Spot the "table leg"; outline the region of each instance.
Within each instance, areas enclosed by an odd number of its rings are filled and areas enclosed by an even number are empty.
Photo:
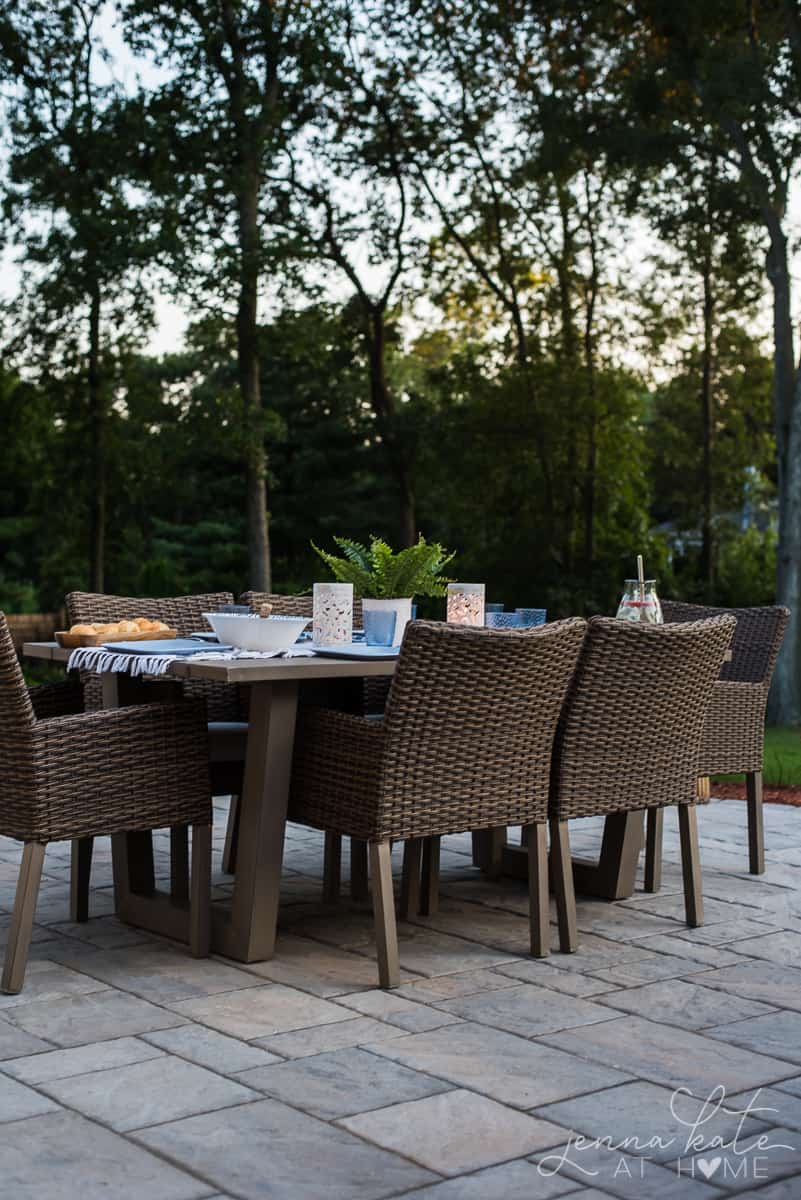
[[[612,814],[606,818],[599,861],[595,862],[577,858],[572,859],[575,892],[612,900],[626,899],[634,893],[638,861],[644,842],[644,812],[638,811]],[[501,873],[526,879],[528,871],[528,852],[526,846],[506,844],[502,850]],[[475,864],[483,867],[485,859]]]
[[[218,952],[243,962],[262,961],[272,957],[275,945],[285,826],[288,801],[299,685],[295,681],[258,682],[252,686],[244,781],[240,804],[240,832],[235,879],[230,917],[217,911],[213,913],[212,947]]]
[[[634,893],[638,861],[644,842],[644,811],[638,811],[612,814],[606,818],[599,862],[595,863],[573,858],[574,887],[576,891],[612,900],[628,898]]]

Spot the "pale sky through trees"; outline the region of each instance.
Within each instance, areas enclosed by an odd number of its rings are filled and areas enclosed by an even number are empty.
[[[108,4],[98,24],[98,38],[111,58],[108,67],[96,58],[98,78],[103,80],[103,72],[109,70],[126,91],[132,94],[141,86],[155,87],[165,79],[165,73],[144,57],[135,57],[125,43],[113,4]],[[171,294],[166,280],[154,287],[155,323],[144,344],[145,351],[157,355],[181,350],[185,335],[194,315],[187,304]],[[653,252],[657,239],[638,218],[620,232],[614,269],[619,278],[635,279],[645,284],[648,277],[648,258]],[[794,306],[797,320],[801,320],[801,181],[795,180],[790,191],[790,228],[793,271]],[[5,303],[12,303],[19,286],[20,274],[15,259],[17,254],[13,243],[2,248],[0,295]],[[316,286],[323,285],[331,300],[341,302],[346,300],[352,289],[334,270],[317,269],[311,280]],[[406,315],[404,325],[411,336],[424,329],[435,314],[422,295],[414,308],[414,315]],[[624,363],[640,368],[646,367],[624,337],[616,351]],[[770,296],[765,288],[760,319],[759,336],[770,338]],[[379,284],[379,272],[371,269],[363,253],[357,260],[358,269],[368,283]],[[272,307],[270,295],[264,295],[263,306],[265,316]],[[659,280],[660,287],[669,287],[669,281]],[[436,233],[436,224],[430,223],[431,234]]]

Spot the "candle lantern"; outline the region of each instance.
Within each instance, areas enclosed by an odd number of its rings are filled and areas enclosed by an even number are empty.
[[[324,646],[352,642],[353,610],[353,584],[327,582],[313,584],[313,642]]]
[[[484,613],[485,585],[476,583],[449,583],[447,591],[447,623],[472,626],[480,626],[484,624]]]

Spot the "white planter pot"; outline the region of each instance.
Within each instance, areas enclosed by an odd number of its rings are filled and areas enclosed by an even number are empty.
[[[363,612],[374,611],[394,611],[396,615],[394,635],[392,646],[400,646],[406,625],[411,619],[411,610],[413,599],[411,598],[387,599],[364,598],[362,602]]]

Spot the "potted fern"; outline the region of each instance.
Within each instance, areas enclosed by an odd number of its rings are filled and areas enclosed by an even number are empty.
[[[351,539],[336,537],[334,541],[341,552],[341,556],[328,553],[312,543],[313,548],[330,569],[338,582],[353,584],[354,596],[362,599],[363,611],[378,610],[395,611],[395,629],[393,645],[399,645],[406,625],[411,618],[411,606],[415,596],[445,596],[448,582],[441,572],[454,556],[437,543],[429,543],[420,535],[417,544],[395,553],[384,540],[373,536],[368,547]]]

